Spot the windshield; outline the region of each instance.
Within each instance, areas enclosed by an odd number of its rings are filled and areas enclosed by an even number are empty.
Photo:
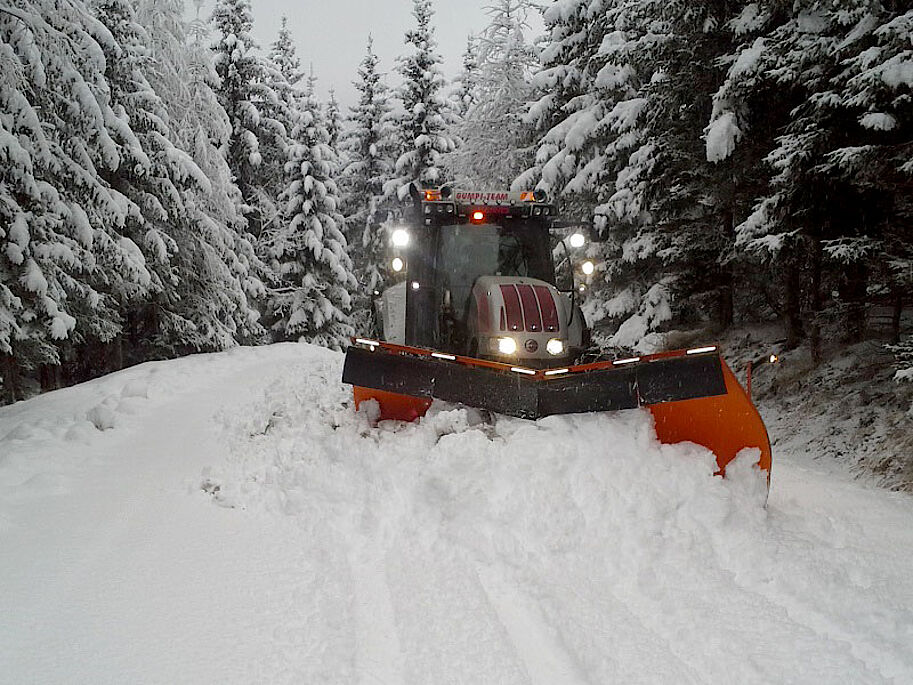
[[[450,291],[454,314],[460,318],[464,317],[473,285],[478,277],[489,275],[516,276],[536,278],[550,283],[554,283],[554,270],[547,231],[525,221],[505,221],[505,224],[461,224],[442,227],[438,268],[441,274],[443,287]]]

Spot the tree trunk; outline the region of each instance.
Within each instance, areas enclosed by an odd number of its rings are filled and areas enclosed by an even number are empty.
[[[720,285],[718,291],[718,313],[720,330],[726,330],[734,324],[734,303],[732,263],[728,262],[720,265]],[[723,214],[723,228],[727,243],[727,248],[734,243],[734,211],[730,208]]]
[[[858,343],[864,339],[866,330],[866,308],[869,271],[863,262],[848,265],[845,271],[845,279],[839,289],[841,298],[845,303],[844,317],[845,341],[851,343]]]
[[[891,337],[892,344],[900,344],[901,321],[903,308],[903,296],[901,290],[896,290],[893,294],[894,298],[893,303]]]
[[[719,323],[721,330],[725,330],[732,326],[734,322],[733,278],[727,267],[727,272],[723,274],[724,281],[719,290]]]
[[[123,342],[122,335],[118,335],[106,345],[107,349],[106,358],[106,366],[108,372],[118,371],[124,368],[124,363]]]
[[[20,368],[15,358],[11,355],[4,354],[0,356],[0,375],[2,375],[3,385],[3,393],[2,398],[5,403],[12,403],[24,399],[21,388]]]
[[[60,378],[60,366],[55,364],[42,364],[39,368],[39,375],[40,387],[43,392],[55,390],[61,387]]]
[[[814,237],[811,241],[809,297],[809,307],[811,315],[811,322],[809,340],[811,355],[814,366],[818,366],[822,361],[821,338],[821,311],[822,307],[821,294],[821,283],[822,249],[820,240]]]
[[[805,333],[802,323],[801,308],[802,276],[799,258],[794,256],[787,259],[785,264],[786,274],[786,284],[784,296],[784,313],[787,339],[786,344],[787,349],[796,349],[805,337]]]

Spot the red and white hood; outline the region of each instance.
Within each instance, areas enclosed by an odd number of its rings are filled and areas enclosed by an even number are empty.
[[[568,342],[567,323],[569,319],[568,302],[553,285],[537,279],[512,276],[486,276],[478,279],[473,288],[472,299],[468,324],[473,336],[477,339],[479,352],[483,354],[498,354],[498,342],[502,337],[515,339],[517,351],[513,356],[520,359],[547,359],[561,356],[567,352]],[[561,340],[563,351],[562,355],[552,355],[546,350],[551,340]]]

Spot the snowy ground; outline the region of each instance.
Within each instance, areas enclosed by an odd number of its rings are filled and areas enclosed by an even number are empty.
[[[865,487],[797,455],[777,454],[767,510],[762,480],[744,464],[726,480],[713,477],[711,456],[694,446],[660,447],[645,413],[484,422],[475,412],[438,406],[421,424],[371,424],[367,416],[354,413],[340,378],[341,356],[304,345],[283,345],[146,365],[0,410],[0,683],[24,683],[848,683],[913,683],[913,497]]]

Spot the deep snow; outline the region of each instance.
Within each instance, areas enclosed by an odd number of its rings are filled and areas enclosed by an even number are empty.
[[[371,423],[366,413],[355,414],[340,377],[341,355],[304,345],[279,345],[149,364],[0,410],[0,683],[653,683],[913,683],[913,498],[864,486],[818,466],[806,455],[776,454],[768,507],[763,479],[745,460],[725,480],[713,477],[712,455],[695,446],[660,446],[653,437],[648,413],[554,417],[534,423],[439,405],[420,424]]]

